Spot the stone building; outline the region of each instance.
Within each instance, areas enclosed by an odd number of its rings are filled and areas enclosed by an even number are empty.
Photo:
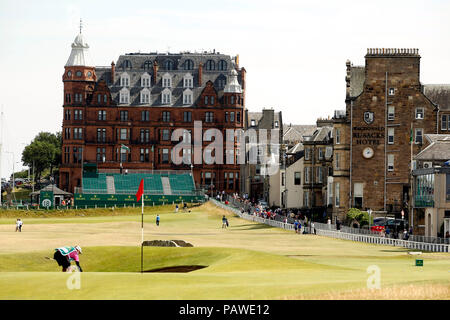
[[[182,154],[191,162],[178,165],[172,162],[171,150],[179,141],[172,141],[171,136],[175,129],[183,129],[183,140],[189,144],[194,138],[194,121],[201,121],[202,129],[198,135],[203,137],[200,147],[206,147],[214,138],[206,129],[216,128],[225,136],[225,129],[244,129],[245,117],[245,69],[239,66],[238,56],[234,57],[216,52],[188,53],[131,53],[122,55],[108,67],[95,67],[88,58],[88,47],[80,31],[72,44],[72,50],[62,77],[64,85],[62,163],[60,170],[60,187],[70,192],[81,186],[82,167],[95,165],[99,171],[116,170],[126,171],[147,170],[190,170],[193,174],[197,188],[235,192],[240,190],[240,167],[237,162],[224,160],[222,164],[206,164],[200,155],[191,166],[193,150],[185,149]],[[218,150],[210,152],[213,156],[234,159],[238,156],[236,141],[233,141],[234,148],[227,153],[224,149],[222,156]]]
[[[365,58],[365,66],[354,66],[347,60],[346,91],[346,111],[336,111],[333,120],[334,139],[333,172],[333,213],[335,217],[344,218],[350,206],[365,210],[370,209],[375,213],[399,215],[401,211],[405,212],[407,219],[410,208],[412,157],[424,149],[424,134],[440,132],[440,125],[444,122],[448,130],[448,118],[443,116],[448,114],[446,108],[438,105],[436,97],[447,100],[446,86],[423,86],[420,81],[420,57],[418,49],[368,49]],[[430,92],[434,92],[434,98]]]
[[[273,147],[279,147],[280,156],[282,151],[281,148],[283,133],[283,128],[282,111],[276,112],[271,108],[265,108],[260,112],[246,112],[245,130],[253,129],[257,135],[257,141],[256,145],[247,144],[246,149],[248,153],[252,147],[258,148],[258,156],[257,163],[251,163],[248,161],[241,166],[242,187],[241,188],[242,192],[248,194],[249,198],[257,200],[262,199],[267,201],[269,197],[269,176],[266,172],[266,169],[262,152],[265,152],[265,158],[270,157],[271,149],[269,146],[271,139],[271,130],[278,130],[279,137],[276,146]],[[260,133],[262,133],[261,129],[267,130],[266,140],[268,144],[266,144],[263,151],[262,146],[260,142]]]

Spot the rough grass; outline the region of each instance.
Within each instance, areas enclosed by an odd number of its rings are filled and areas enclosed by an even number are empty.
[[[23,233],[15,233],[13,224],[0,224],[0,299],[449,299],[448,290],[450,283],[450,255],[442,253],[426,253],[421,256],[424,260],[424,267],[415,267],[413,258],[402,248],[373,245],[310,235],[301,235],[240,219],[209,203],[192,209],[191,213],[174,213],[174,206],[146,208],[145,217],[145,240],[159,240],[181,239],[194,244],[192,248],[166,248],[144,247],[144,270],[189,265],[200,265],[208,267],[187,273],[140,273],[140,211],[114,216],[102,216],[100,212],[94,212],[93,216],[77,217],[26,218]],[[66,282],[71,275],[60,272],[56,262],[43,257],[53,255],[53,247],[81,244],[84,252],[80,257],[84,271],[81,275],[81,290],[68,290]],[[372,265],[378,266],[381,271],[381,289],[375,291],[366,289],[368,275],[367,268]],[[221,229],[221,218],[224,213],[230,221],[230,229]],[[153,221],[157,212],[161,217],[161,223],[158,228]]]

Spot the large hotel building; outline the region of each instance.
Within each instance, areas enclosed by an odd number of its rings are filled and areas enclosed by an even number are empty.
[[[88,59],[88,46],[80,32],[72,44],[72,51],[66,64],[62,79],[64,84],[62,163],[60,170],[60,188],[72,192],[82,184],[82,166],[96,166],[99,171],[124,171],[133,172],[153,170],[192,170],[196,187],[217,191],[235,192],[239,190],[240,178],[239,164],[212,164],[200,163],[175,165],[171,160],[171,149],[180,142],[170,140],[173,130],[182,128],[193,136],[194,121],[202,121],[203,132],[210,128],[219,129],[225,138],[225,130],[243,128],[245,121],[245,69],[239,66],[238,56],[234,57],[216,52],[189,53],[131,53],[122,55],[108,67],[94,67]],[[210,144],[213,139],[207,133],[203,138],[203,146]],[[232,158],[237,156],[235,151],[231,151]],[[192,150],[186,150],[189,159]]]

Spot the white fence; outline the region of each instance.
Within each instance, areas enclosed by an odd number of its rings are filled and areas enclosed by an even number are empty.
[[[314,223],[315,233],[318,235],[336,238],[339,239],[363,242],[365,243],[385,245],[400,247],[417,250],[435,252],[450,252],[450,245],[445,244],[441,244],[411,241],[398,239],[388,238],[372,235],[357,234],[344,232],[344,231],[327,230],[328,228],[332,229],[332,225]],[[238,209],[229,206],[214,199],[210,199],[210,201],[219,207],[232,212],[244,219],[288,230],[294,230],[294,225],[289,223],[285,223],[277,221],[243,213]]]

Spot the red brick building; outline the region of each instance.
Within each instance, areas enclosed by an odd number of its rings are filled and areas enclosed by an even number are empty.
[[[193,135],[194,121],[202,121],[203,134],[209,128],[219,129],[225,138],[225,130],[243,128],[245,113],[245,69],[239,67],[238,57],[233,57],[215,52],[189,53],[133,53],[121,55],[116,63],[112,62],[110,67],[94,67],[88,58],[88,46],[79,33],[72,44],[72,50],[63,74],[64,92],[62,135],[62,164],[60,168],[60,188],[74,193],[76,187],[81,187],[81,172],[82,164],[96,165],[99,171],[116,170],[192,170],[197,188],[203,188],[231,192],[239,191],[239,164],[192,164],[175,165],[171,160],[171,149],[180,142],[170,140],[174,129],[184,129]],[[208,137],[204,135],[202,145],[206,146],[210,144]],[[186,150],[185,156],[190,157],[191,150]],[[231,155],[236,158],[236,148]],[[223,158],[227,153],[223,149]]]

